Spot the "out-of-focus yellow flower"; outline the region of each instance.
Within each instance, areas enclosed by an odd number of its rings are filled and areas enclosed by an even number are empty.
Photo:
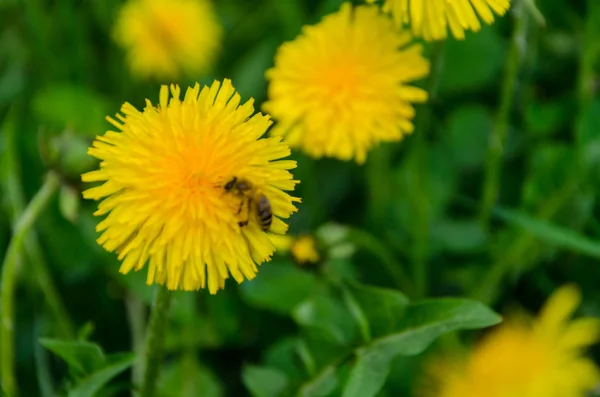
[[[594,362],[583,355],[586,348],[600,340],[600,320],[595,318],[569,319],[579,304],[581,297],[578,289],[571,284],[557,290],[548,300],[537,319],[531,321],[525,317],[515,318],[493,330],[466,358],[444,357],[432,362],[431,368],[431,378],[424,383],[424,388],[434,386],[429,390],[422,390],[422,395],[437,397],[584,397],[588,391],[594,388],[600,380],[600,373]]]
[[[446,39],[448,27],[456,39],[464,39],[466,30],[479,31],[481,26],[478,16],[488,25],[494,23],[494,13],[501,16],[506,13],[510,6],[510,0],[383,0],[383,11],[390,13],[397,25],[409,25],[414,35],[429,41]],[[373,3],[377,0],[366,0],[367,3]]]
[[[316,243],[314,238],[310,235],[305,235],[297,237],[293,237],[289,235],[271,235],[269,236],[278,253],[286,254],[290,252],[296,261],[301,264],[310,263],[316,263],[320,260],[320,256],[316,248]]]
[[[377,7],[369,6],[352,7],[349,3],[344,3],[338,12],[327,16],[317,25],[304,27],[302,34],[293,41],[282,45],[276,54],[274,68],[267,71],[269,100],[264,104],[264,109],[272,115],[277,122],[271,133],[276,136],[283,136],[292,147],[300,148],[313,157],[329,156],[344,160],[356,159],[359,164],[365,161],[368,150],[381,141],[398,141],[413,130],[412,118],[415,112],[411,103],[422,102],[427,99],[426,91],[407,84],[425,76],[429,73],[429,63],[422,55],[422,46],[411,43],[411,34],[398,32],[393,26],[392,21],[381,13]]]
[[[160,79],[174,79],[183,75],[198,75],[206,72],[214,61],[220,47],[222,30],[210,0],[128,0],[121,8],[114,26],[113,33],[116,42],[127,50],[126,56],[133,75],[141,77],[156,77]]]
[[[301,264],[310,263],[317,263],[320,259],[320,257],[316,247],[315,241],[313,237],[309,235],[304,235],[306,236],[301,236],[295,239],[291,246],[291,250],[292,254],[297,262]]]
[[[196,290],[207,285],[211,294],[222,288],[230,274],[238,283],[255,277],[257,265],[270,259],[275,249],[268,236],[261,228],[256,209],[242,196],[224,188],[234,176],[252,183],[254,192],[264,194],[270,202],[273,216],[270,232],[284,234],[288,226],[280,219],[289,217],[296,209],[293,203],[299,201],[283,191],[293,190],[296,183],[288,170],[297,166],[295,161],[281,159],[289,155],[290,149],[277,138],[261,138],[271,123],[269,116],[254,114],[253,99],[240,106],[240,97],[228,79],[202,88],[198,84],[188,89],[182,101],[179,86],[169,87],[161,86],[159,105],[155,107],[149,100],[142,113],[128,103],[123,104],[118,120],[107,118],[121,132],[109,131],[103,136],[98,136],[88,153],[101,160],[100,169],[84,174],[81,179],[86,182],[104,181],[103,185],[85,190],[83,197],[101,201],[95,216],[108,215],[95,229],[102,234],[98,241],[106,250],[117,252],[122,263],[120,271],[125,274],[133,269],[140,270],[149,262],[147,283],[165,284],[170,289]]]

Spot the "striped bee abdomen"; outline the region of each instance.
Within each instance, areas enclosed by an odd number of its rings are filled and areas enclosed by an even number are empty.
[[[263,231],[269,231],[272,221],[272,211],[270,203],[266,196],[260,194],[256,199],[256,205],[259,222],[260,226]]]

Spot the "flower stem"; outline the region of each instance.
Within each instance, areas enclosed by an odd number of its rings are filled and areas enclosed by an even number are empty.
[[[514,27],[505,66],[505,72],[500,99],[500,104],[496,118],[495,124],[488,142],[488,150],[482,195],[482,199],[479,216],[481,222],[486,228],[489,223],[493,207],[497,199],[501,174],[502,157],[508,132],[520,67],[525,58],[526,54],[528,16],[521,1],[515,1],[512,10],[514,21]]]
[[[34,273],[45,302],[52,315],[52,319],[57,323],[58,334],[67,339],[75,338],[74,327],[50,273],[34,229],[24,239],[24,253],[28,260]],[[16,139],[17,128],[10,122],[10,115],[2,127],[5,137],[5,164],[7,172],[6,185],[6,191],[8,192],[9,214],[14,228],[25,209],[26,201],[22,186]]]
[[[14,360],[14,294],[24,240],[28,232],[59,186],[59,179],[54,173],[48,173],[43,185],[30,202],[18,220],[15,226],[13,236],[9,244],[4,260],[0,285],[0,368],[1,381],[5,393],[10,397],[16,394],[17,387],[15,375]]]
[[[594,66],[600,55],[600,48],[597,43],[596,36],[590,32],[597,27],[600,19],[600,5],[594,1],[589,1],[588,8],[584,50],[579,60],[578,83],[578,113],[574,121],[575,126],[580,125],[586,112],[593,101],[595,88],[594,79]],[[496,298],[499,288],[506,274],[515,269],[515,264],[522,263],[524,256],[528,253],[535,242],[535,238],[525,231],[518,235],[514,241],[492,265],[472,293],[471,297],[481,301],[486,304],[491,304]],[[549,220],[564,207],[575,194],[580,186],[585,183],[590,171],[583,165],[581,160],[584,148],[576,134],[575,139],[578,160],[570,169],[571,174],[564,185],[546,201],[537,213],[537,218],[544,220]]]
[[[171,297],[171,292],[165,286],[160,286],[157,290],[153,304],[152,311],[146,337],[146,344],[144,372],[144,377],[141,392],[141,397],[154,397],[156,393],[156,387],[162,362],[166,325],[167,327],[167,318]]]
[[[130,334],[133,351],[138,357],[142,356],[144,349],[144,336],[146,322],[145,313],[145,306],[141,300],[137,298],[134,294],[129,293],[125,299],[126,308],[128,321],[129,321]],[[138,361],[140,365],[137,364],[132,367],[132,383],[135,385],[139,385],[142,381],[143,371],[142,364],[144,363]]]
[[[416,298],[426,296],[428,288],[428,267],[427,258],[429,250],[430,226],[431,218],[429,200],[429,181],[428,174],[429,162],[427,134],[431,124],[432,113],[432,104],[436,102],[437,91],[443,63],[443,41],[434,43],[431,52],[431,70],[427,85],[428,97],[428,102],[420,111],[415,123],[413,156],[412,160],[414,169],[415,181],[413,200],[413,206],[415,217],[414,238],[415,242],[413,246],[412,255],[414,286]]]

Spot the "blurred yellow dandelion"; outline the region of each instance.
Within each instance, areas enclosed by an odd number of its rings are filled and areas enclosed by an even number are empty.
[[[494,13],[502,17],[510,7],[510,0],[383,0],[383,11],[391,14],[397,25],[409,25],[414,35],[429,41],[446,39],[448,27],[456,39],[464,39],[466,30],[479,31],[481,26],[478,16],[488,25],[494,23]],[[373,3],[377,0],[366,0],[367,3]]]
[[[254,114],[253,99],[240,106],[240,97],[228,79],[202,88],[197,84],[186,91],[184,100],[180,100],[180,87],[170,86],[161,86],[159,105],[155,107],[149,100],[142,113],[129,103],[123,105],[118,120],[107,118],[121,132],[109,131],[95,140],[89,154],[101,160],[100,169],[82,175],[83,182],[105,182],[84,192],[84,198],[100,200],[96,216],[108,215],[95,229],[102,233],[97,242],[107,250],[117,252],[122,263],[119,271],[125,274],[134,269],[140,271],[148,261],[147,283],[165,284],[170,289],[196,290],[207,285],[211,294],[222,288],[230,274],[238,283],[255,277],[258,264],[270,259],[275,249],[268,236],[261,228],[257,211],[245,197],[224,189],[235,177],[252,183],[253,190],[269,198],[273,217],[270,232],[284,234],[288,226],[280,219],[289,217],[296,209],[293,203],[300,201],[283,191],[293,190],[296,183],[288,170],[296,166],[295,161],[281,160],[291,152],[278,138],[261,138],[271,123],[269,116]]]
[[[380,13],[378,7],[368,6],[353,7],[348,3],[344,3],[338,12],[327,16],[317,25],[304,27],[302,34],[292,42],[284,43],[277,51],[274,68],[267,71],[269,100],[264,104],[264,108],[277,122],[271,133],[284,136],[290,146],[300,148],[313,157],[329,156],[344,160],[354,159],[359,163],[364,163],[368,151],[380,141],[398,141],[413,130],[412,119],[415,112],[411,103],[424,102],[427,98],[426,91],[406,84],[429,74],[429,63],[422,55],[422,45],[411,44],[411,36],[406,32],[400,33],[393,28],[391,20]]]
[[[316,248],[316,244],[314,238],[308,235],[298,237],[291,245],[291,250],[292,254],[297,262],[301,264],[308,263],[317,263],[320,258],[319,254]]]
[[[214,61],[218,52],[222,35],[222,30],[210,0],[128,0],[119,11],[113,30],[113,36],[118,44],[125,48],[127,58],[132,74],[142,77],[156,77],[160,79],[174,79],[183,75],[196,75],[206,72]]]
[[[430,368],[432,377],[423,386],[434,386],[431,390],[423,391],[423,395],[436,397],[583,397],[600,382],[600,373],[594,362],[583,355],[586,348],[600,340],[600,319],[590,318],[569,319],[581,301],[579,290],[571,284],[557,290],[549,299],[536,320],[529,321],[514,318],[490,333],[474,350],[468,357],[462,359],[446,357],[433,361]]]

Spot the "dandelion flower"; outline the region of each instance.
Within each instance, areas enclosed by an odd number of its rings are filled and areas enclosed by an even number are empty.
[[[123,105],[117,119],[107,118],[120,132],[109,131],[103,136],[98,136],[87,153],[101,160],[100,169],[82,175],[83,182],[105,182],[84,192],[84,198],[100,200],[95,216],[108,215],[97,226],[96,230],[102,233],[97,242],[107,250],[117,252],[122,263],[119,271],[125,274],[133,269],[140,270],[148,263],[147,284],[165,284],[170,289],[196,290],[207,286],[211,294],[222,288],[230,274],[238,283],[255,277],[258,264],[270,260],[275,248],[261,227],[257,213],[244,197],[224,188],[234,177],[250,182],[254,188],[250,192],[265,195],[270,202],[273,216],[270,232],[284,234],[288,226],[282,221],[296,211],[294,202],[300,201],[284,191],[293,190],[296,183],[288,170],[296,166],[295,161],[284,160],[291,150],[276,137],[261,138],[271,123],[269,117],[261,114],[251,115],[254,111],[252,99],[240,106],[240,97],[228,79],[202,88],[198,84],[188,89],[181,101],[179,86],[168,86],[161,87],[159,105],[155,107],[149,100],[142,113],[129,103]]]
[[[113,31],[114,40],[127,51],[127,60],[133,75],[141,77],[155,77],[161,79],[174,79],[183,75],[197,75],[206,72],[214,61],[218,52],[222,35],[222,30],[210,0],[128,0],[120,10]]]
[[[465,39],[465,30],[480,31],[481,25],[478,16],[488,25],[494,23],[494,13],[502,17],[510,7],[510,0],[383,0],[383,11],[391,14],[396,25],[410,25],[413,34],[418,37],[423,37],[426,41],[441,40],[447,38],[448,27],[456,39]],[[367,3],[374,3],[376,0],[366,0]]]
[[[297,262],[301,264],[310,263],[316,263],[319,261],[320,257],[316,247],[315,241],[313,237],[308,235],[298,237],[291,245],[291,250],[292,254]]]
[[[590,318],[569,319],[579,304],[581,299],[578,289],[571,284],[557,290],[549,299],[537,319],[530,321],[515,318],[493,330],[465,359],[445,358],[434,361],[431,367],[432,378],[425,384],[436,387],[422,394],[435,397],[583,397],[600,382],[600,373],[594,362],[583,355],[586,348],[600,340],[600,319]]]
[[[391,20],[379,12],[378,7],[368,6],[353,7],[345,2],[338,12],[327,16],[317,25],[304,27],[302,34],[294,40],[283,44],[277,51],[274,67],[267,71],[269,101],[264,104],[264,108],[277,122],[271,134],[284,136],[289,146],[299,148],[315,158],[326,156],[346,160],[355,159],[358,164],[365,162],[368,150],[381,141],[398,141],[413,130],[412,118],[415,112],[411,103],[423,102],[428,98],[425,90],[408,85],[412,81],[426,76],[429,71],[429,63],[422,55],[422,45],[411,44],[411,37],[407,32],[401,33],[394,29]]]

